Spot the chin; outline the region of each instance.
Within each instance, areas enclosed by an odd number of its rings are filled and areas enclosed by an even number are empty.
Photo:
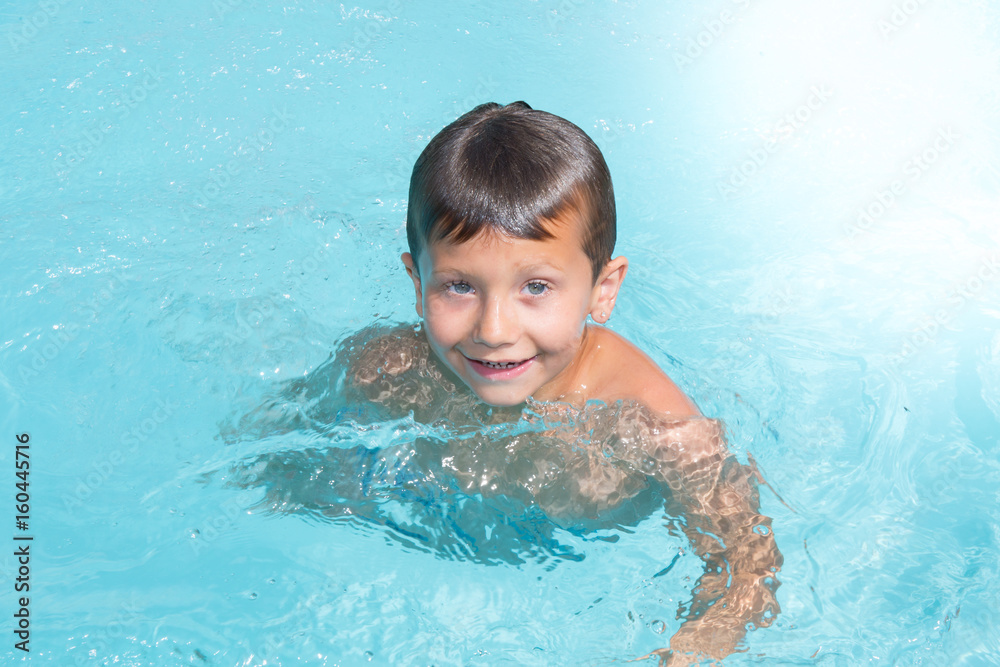
[[[518,405],[525,402],[527,397],[485,395],[474,391],[479,399],[490,406],[497,407],[510,407]]]

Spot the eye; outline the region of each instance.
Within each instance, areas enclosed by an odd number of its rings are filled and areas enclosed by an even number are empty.
[[[463,281],[455,281],[445,284],[445,289],[453,293],[461,295],[469,294],[473,291],[471,285]]]
[[[533,296],[540,296],[544,294],[549,288],[547,284],[540,282],[535,281],[530,283],[526,286],[527,292]]]

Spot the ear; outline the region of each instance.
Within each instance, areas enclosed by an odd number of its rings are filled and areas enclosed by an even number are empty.
[[[594,321],[603,324],[609,319],[614,308],[619,289],[627,273],[628,267],[628,260],[623,255],[608,261],[592,293],[590,315]]]
[[[401,259],[406,269],[407,273],[413,282],[415,290],[416,307],[416,311],[419,317],[423,317],[422,291],[420,278],[416,264],[412,256],[408,251],[401,255]]]

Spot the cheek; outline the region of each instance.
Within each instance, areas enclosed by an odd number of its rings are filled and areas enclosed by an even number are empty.
[[[546,343],[556,349],[572,347],[581,339],[586,321],[586,313],[581,314],[581,310],[576,303],[570,304],[561,304],[557,307],[541,310],[531,314],[527,321],[531,322],[531,326],[536,340]]]
[[[465,310],[435,299],[427,301],[424,314],[425,326],[429,336],[440,346],[449,346],[462,338],[467,316]]]

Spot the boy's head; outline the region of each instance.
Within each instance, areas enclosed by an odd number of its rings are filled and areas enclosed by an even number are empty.
[[[513,238],[540,240],[552,237],[544,222],[575,211],[582,222],[583,250],[590,260],[595,283],[610,258],[616,242],[616,209],[610,173],[598,146],[579,128],[565,119],[543,111],[535,110],[522,101],[502,106],[496,103],[483,104],[464,114],[434,137],[416,161],[411,177],[407,215],[407,238],[412,257],[419,257],[427,243],[444,240],[460,244],[486,231]]]
[[[588,356],[597,350],[588,344],[586,318],[607,321],[628,266],[625,257],[611,258],[615,242],[615,207],[610,175],[600,151],[583,131],[565,120],[518,102],[509,105],[485,104],[462,116],[432,139],[413,167],[406,230],[411,251],[401,257],[416,289],[417,311],[424,320],[428,341],[435,354],[483,400],[494,405],[516,405],[531,395],[540,400],[554,400],[587,387]]]

